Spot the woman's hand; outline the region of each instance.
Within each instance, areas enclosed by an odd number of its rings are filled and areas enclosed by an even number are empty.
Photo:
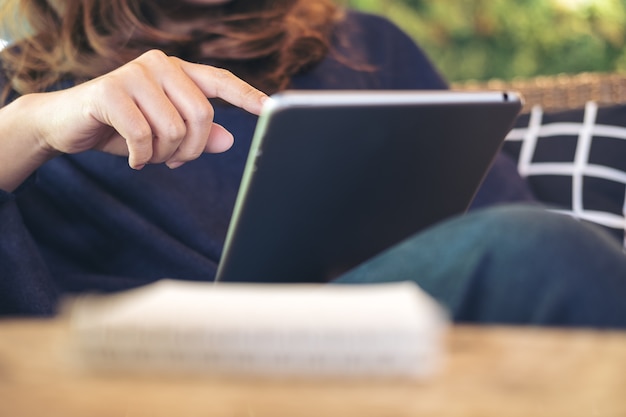
[[[265,95],[225,70],[203,65],[189,63],[166,55],[159,51],[151,51],[112,72],[73,88],[48,94],[47,112],[54,115],[50,122],[39,125],[38,134],[49,147],[51,152],[76,153],[91,149],[96,149],[119,155],[128,155],[130,167],[138,169],[149,163],[166,163],[171,169],[198,157],[204,152],[219,152],[227,150],[232,145],[233,137],[229,132],[219,125],[213,123],[213,109],[206,97],[217,97],[256,114],[260,112]]]
[[[258,115],[266,95],[225,70],[204,65],[194,64],[170,57],[159,51],[150,51],[112,72],[69,89],[54,92],[25,95],[0,110],[0,189],[12,191],[43,163],[61,153],[78,153],[92,148],[118,155],[128,156],[129,165],[137,170],[150,163],[165,163],[172,169],[198,157],[204,152],[223,152],[233,144],[233,136],[220,125],[213,123],[214,110],[207,98],[216,97]]]

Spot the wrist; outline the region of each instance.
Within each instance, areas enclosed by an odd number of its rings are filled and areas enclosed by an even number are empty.
[[[60,152],[51,147],[40,133],[38,122],[43,119],[37,114],[41,110],[36,95],[26,95],[17,99],[0,110],[0,189],[11,192],[13,191],[36,170],[47,161],[60,154]]]
[[[47,140],[46,130],[39,121],[50,119],[55,116],[53,111],[47,112],[45,108],[42,104],[43,100],[47,93],[34,93],[21,96],[12,103],[12,114],[16,125],[15,128],[18,133],[15,137],[16,140],[22,140],[28,143],[28,149],[27,154],[30,158],[40,161],[44,163],[53,158],[62,154],[62,152],[53,147]]]

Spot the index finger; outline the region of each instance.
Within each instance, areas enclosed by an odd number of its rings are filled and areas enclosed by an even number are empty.
[[[251,113],[258,115],[260,114],[263,104],[268,98],[266,94],[255,88],[225,69],[199,64],[195,64],[180,60],[180,65],[183,70],[201,90],[208,98],[220,98]]]

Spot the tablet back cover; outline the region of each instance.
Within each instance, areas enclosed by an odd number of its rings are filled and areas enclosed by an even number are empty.
[[[356,93],[288,92],[277,96],[271,107],[260,116],[216,279],[233,282],[321,282],[330,280],[413,234],[444,219],[465,212],[521,107],[517,96],[504,93],[406,92],[360,92]]]

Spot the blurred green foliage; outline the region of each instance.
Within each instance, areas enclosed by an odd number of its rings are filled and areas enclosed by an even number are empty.
[[[450,81],[521,77],[590,71],[607,72],[626,71],[626,0],[344,0],[339,3],[353,8],[386,16],[408,33],[426,52]]]

